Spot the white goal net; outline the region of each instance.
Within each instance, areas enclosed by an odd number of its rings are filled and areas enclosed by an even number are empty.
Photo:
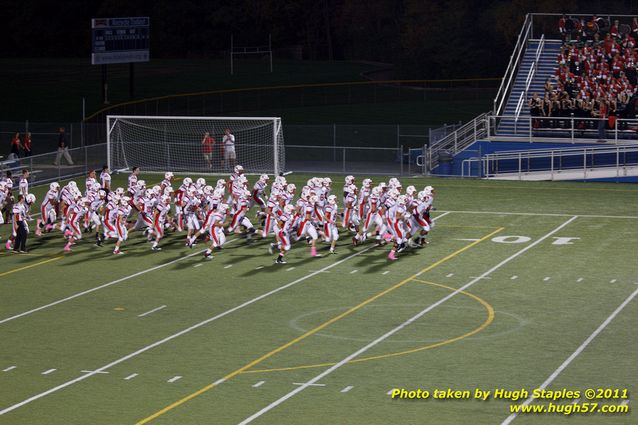
[[[277,175],[284,170],[285,163],[282,126],[280,118],[263,117],[179,117],[157,116],[107,116],[107,135],[108,165],[111,170],[127,170],[137,166],[148,172],[193,172],[202,174],[215,173],[228,174],[237,163],[243,165],[247,173],[265,173]],[[233,137],[228,137],[227,132]]]

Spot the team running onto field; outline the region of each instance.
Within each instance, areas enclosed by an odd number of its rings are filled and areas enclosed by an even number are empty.
[[[349,234],[354,245],[364,244],[370,238],[378,247],[391,243],[388,260],[397,260],[397,254],[408,248],[421,248],[427,243],[426,237],[433,226],[430,216],[435,191],[430,185],[419,191],[413,186],[404,187],[396,177],[373,186],[372,179],[364,179],[358,188],[352,175],[346,177],[341,200],[334,194],[331,178],[312,177],[301,189],[296,200],[297,187],[282,176],[275,177],[268,191],[269,175],[261,175],[251,188],[242,166],[238,164],[228,180],[220,179],[212,187],[202,177],[194,181],[187,176],[177,188],[173,173],[168,171],[159,185],[147,187],[144,180],[138,179],[139,169],[135,167],[128,179],[128,190],[121,188],[111,189],[111,177],[107,167],[103,168],[98,182],[94,171],[86,178],[84,195],[74,180],[62,187],[57,183],[51,183],[41,205],[35,231],[36,236],[56,230],[62,232],[66,241],[64,251],[71,252],[73,246],[86,234],[95,231],[95,244],[101,246],[110,239],[115,242],[113,254],[122,254],[121,248],[131,231],[144,231],[152,250],[159,251],[166,232],[186,232],[185,243],[189,248],[201,241],[209,241],[210,245],[203,255],[212,259],[214,250],[222,248],[229,234],[243,235],[249,242],[257,238],[275,237],[269,248],[271,254],[278,252],[276,263],[285,264],[285,255],[297,241],[309,244],[311,257],[317,256],[317,241],[327,244],[330,253],[334,253],[340,230]],[[11,187],[3,180],[0,184],[0,205],[11,196]],[[35,203],[35,198],[21,182],[20,191],[25,195],[29,208]],[[247,215],[252,206],[258,209],[253,221]],[[16,234],[15,230],[5,247],[10,250]],[[340,212],[339,200],[343,206]]]

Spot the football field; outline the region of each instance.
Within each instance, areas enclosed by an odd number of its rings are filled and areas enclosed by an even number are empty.
[[[335,256],[320,244],[320,257],[311,259],[306,242],[295,243],[282,266],[267,251],[269,240],[248,241],[232,234],[213,260],[203,260],[204,243],[185,248],[183,234],[171,233],[155,253],[139,231],[122,245],[126,255],[113,256],[111,242],[100,248],[93,245],[93,234],[78,242],[71,254],[63,254],[64,241],[58,231],[38,238],[29,233],[28,254],[0,253],[0,424],[290,424],[638,424],[633,408],[638,380],[636,325],[638,312],[638,186],[615,184],[497,182],[453,179],[400,178],[404,186],[435,186],[435,225],[426,248],[406,251],[394,262],[387,261],[388,247],[352,246],[349,233],[342,231]],[[495,390],[536,390],[573,391],[553,400],[532,398],[520,391],[518,400],[496,396]],[[550,406],[562,412],[512,413],[511,406]],[[428,398],[400,399],[391,395],[393,390],[429,392]],[[435,389],[450,396],[449,390],[470,391],[471,397],[435,398]],[[287,181],[301,185],[310,177],[291,175]],[[491,392],[485,400],[475,399],[476,389]],[[124,185],[126,175],[115,176],[113,186]],[[11,228],[3,224],[0,234],[4,242]],[[146,175],[146,182],[160,181],[159,175]],[[582,411],[565,414],[566,405]],[[45,188],[34,189],[39,202]]]

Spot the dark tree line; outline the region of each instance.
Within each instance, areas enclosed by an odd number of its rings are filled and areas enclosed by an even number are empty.
[[[405,78],[452,78],[502,75],[526,12],[638,13],[638,5],[632,1],[554,0],[327,0],[103,0],[60,0],[56,2],[37,0],[3,0],[4,19],[0,27],[0,57],[88,57],[90,50],[90,21],[92,17],[151,16],[151,53],[153,57],[215,57],[228,48],[231,33],[240,44],[263,44],[270,32],[275,48],[300,46],[305,58],[323,60],[367,60],[396,64],[397,76]]]

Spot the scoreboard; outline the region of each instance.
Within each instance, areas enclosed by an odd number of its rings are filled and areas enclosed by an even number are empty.
[[[150,21],[149,17],[128,17],[126,18],[98,18],[92,19],[92,48],[91,63],[94,65],[100,65],[116,63],[149,62],[149,33]]]

